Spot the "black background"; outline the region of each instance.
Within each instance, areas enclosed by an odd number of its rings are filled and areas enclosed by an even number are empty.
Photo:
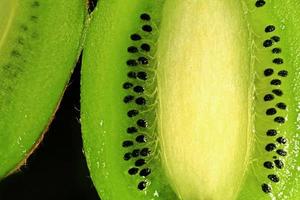
[[[44,139],[34,153],[28,158],[26,165],[21,167],[21,171],[10,176],[0,182],[0,200],[100,200],[91,181],[85,159],[82,150],[82,143],[79,119],[80,117],[80,61],[76,67],[57,113],[50,126],[49,130],[45,135]]]

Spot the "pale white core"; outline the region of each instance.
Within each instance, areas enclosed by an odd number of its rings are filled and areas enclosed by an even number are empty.
[[[196,0],[168,0],[165,5],[157,53],[158,63],[158,87],[159,97],[158,123],[163,164],[174,189],[183,200],[233,200],[240,186],[245,169],[248,153],[249,139],[251,132],[251,91],[250,60],[248,44],[248,34],[247,27],[243,19],[242,5],[240,1],[232,0],[221,1],[217,0],[204,1]]]

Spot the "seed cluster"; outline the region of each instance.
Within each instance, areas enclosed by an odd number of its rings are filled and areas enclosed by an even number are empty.
[[[26,43],[25,38],[29,37],[33,40],[37,38],[38,34],[31,28],[29,27],[35,26],[38,22],[39,18],[35,13],[39,10],[40,6],[41,6],[39,1],[35,0],[28,3],[28,7],[32,10],[31,14],[25,19],[23,20],[27,22],[22,22],[19,24],[19,28],[20,32],[15,39],[16,44],[12,49],[10,52],[10,58],[11,56],[10,62],[6,63],[1,66],[1,70],[3,74],[2,76],[5,77],[9,77],[11,81],[12,80],[15,80],[20,73],[23,72],[22,64],[26,62],[25,58],[21,55],[24,51],[25,46],[29,47]],[[11,92],[13,89],[12,84],[7,84],[0,82],[1,86],[2,89],[7,91],[4,93]]]
[[[127,117],[134,119],[135,123],[134,125],[127,128],[126,133],[134,137],[133,139],[123,141],[122,146],[125,148],[133,147],[132,151],[127,151],[122,158],[127,161],[132,160],[134,161],[134,166],[128,169],[128,175],[139,175],[141,179],[137,186],[138,189],[142,191],[146,189],[148,184],[147,176],[151,174],[151,168],[145,166],[147,162],[146,158],[150,156],[151,150],[145,145],[148,141],[148,136],[141,132],[149,128],[149,121],[143,117],[140,117],[141,111],[148,103],[144,93],[146,88],[145,83],[148,79],[148,74],[145,69],[150,67],[151,56],[149,55],[152,49],[149,43],[145,42],[144,34],[146,38],[151,37],[153,29],[151,25],[151,16],[147,13],[142,13],[139,20],[143,23],[139,31],[130,35],[130,39],[134,45],[128,46],[127,51],[132,58],[128,59],[126,62],[127,67],[130,69],[127,74],[127,80],[122,87],[129,93],[124,97],[123,102],[127,104],[131,103],[136,104],[136,109],[129,109],[127,112]],[[142,148],[135,148],[135,144],[140,144]],[[143,32],[141,34],[137,32]]]
[[[263,73],[266,78],[271,78],[269,83],[272,88],[271,91],[264,96],[263,99],[266,103],[273,103],[273,107],[270,107],[266,109],[265,113],[268,117],[272,117],[273,121],[278,124],[282,124],[286,123],[286,118],[278,114],[287,110],[287,106],[285,102],[280,101],[280,97],[281,97],[285,94],[280,88],[283,82],[284,82],[284,78],[288,76],[288,71],[282,67],[284,64],[284,59],[279,55],[283,52],[279,45],[281,40],[280,36],[274,34],[276,31],[276,26],[271,24],[270,24],[265,27],[265,34],[272,35],[267,39],[262,42],[262,46],[267,49],[271,49],[271,53],[275,56],[272,61],[274,67],[269,67],[265,68]],[[282,146],[287,144],[287,139],[282,136],[276,136],[280,133],[277,130],[273,129],[266,130],[266,135],[270,137],[276,137],[273,142],[266,144],[265,149],[268,152],[273,153],[272,160],[265,161],[263,164],[264,168],[271,170],[275,168],[280,169],[284,168],[284,162],[280,158],[287,155],[287,151],[283,150]],[[276,183],[280,181],[280,178],[275,173],[270,173],[267,177],[271,182]],[[264,183],[261,186],[263,192],[268,193],[272,193],[272,188],[270,184]],[[266,2],[262,0],[258,0],[254,6],[259,7],[265,6]]]

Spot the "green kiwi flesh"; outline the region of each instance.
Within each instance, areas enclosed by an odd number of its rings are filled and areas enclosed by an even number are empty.
[[[24,161],[36,146],[42,134],[45,130],[55,111],[80,52],[82,45],[81,38],[85,24],[85,19],[87,15],[87,6],[85,0],[68,0],[64,1],[56,0],[47,1],[41,0],[0,0],[0,7],[0,115],[0,160],[1,164],[0,171],[0,179],[6,176],[24,162]]]
[[[191,200],[254,200],[274,199],[297,200],[300,195],[299,118],[300,88],[299,28],[300,24],[299,16],[300,4],[295,0],[283,1],[261,0],[188,1],[172,0],[149,1],[143,0],[104,0],[99,2],[93,14],[83,54],[81,101],[82,127],[85,153],[92,178],[102,200],[176,199]]]

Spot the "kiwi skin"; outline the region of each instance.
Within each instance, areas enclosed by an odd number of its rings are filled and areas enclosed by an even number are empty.
[[[6,1],[7,8],[11,8],[11,14],[7,20],[11,23],[4,27],[6,34],[0,32],[1,42],[0,52],[2,56],[0,59],[0,111],[1,115],[0,122],[0,159],[1,163],[0,176],[1,179],[16,170],[21,165],[26,162],[26,158],[33,152],[40,142],[57,108],[70,76],[78,58],[81,50],[87,22],[87,3],[85,0],[49,1],[29,0],[19,1]],[[0,9],[6,9],[2,6]]]

